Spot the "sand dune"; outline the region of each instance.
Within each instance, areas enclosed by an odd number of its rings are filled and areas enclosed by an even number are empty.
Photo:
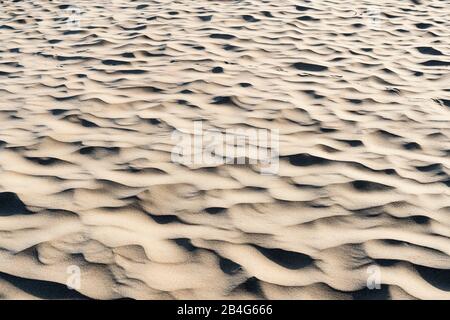
[[[353,1],[167,0],[29,1],[0,1],[0,299],[450,299],[450,40],[449,5],[443,1]],[[279,164],[276,174],[262,175],[258,163],[180,164],[171,158],[174,147],[173,131],[194,135],[194,121],[200,121],[207,130],[256,129],[279,130]]]

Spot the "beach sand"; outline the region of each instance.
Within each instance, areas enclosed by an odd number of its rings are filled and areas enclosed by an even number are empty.
[[[5,1],[0,1],[0,293],[2,299],[450,299],[450,40],[449,5],[444,1],[387,1],[189,0]],[[174,132],[191,136],[196,121],[208,132],[242,129],[277,130],[279,159],[275,173],[262,175],[259,163],[180,163],[173,160]]]

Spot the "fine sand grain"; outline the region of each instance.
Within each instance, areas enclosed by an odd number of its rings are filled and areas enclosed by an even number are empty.
[[[450,299],[450,30],[448,1],[429,0],[363,1],[337,0],[300,1],[282,0],[164,0],[142,1],[120,0],[16,1],[2,0],[0,10],[0,299],[115,299],[123,297],[149,299]],[[262,175],[255,164],[182,164],[172,161],[173,131],[192,133],[194,121],[201,121],[207,130],[252,129],[279,129],[279,167],[275,175]]]

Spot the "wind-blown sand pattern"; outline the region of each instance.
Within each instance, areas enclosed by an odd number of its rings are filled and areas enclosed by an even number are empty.
[[[176,0],[19,1],[3,0],[0,5],[0,297],[4,299],[122,299],[450,299],[450,30],[448,1],[398,1]],[[279,129],[280,160],[277,175],[261,175],[253,164],[184,165],[171,161],[172,131],[191,132],[195,120],[203,120],[203,127],[223,130],[233,128]],[[80,285],[74,290],[65,287],[73,267],[81,269]],[[66,12],[73,6],[79,7],[79,25],[74,26]],[[374,271],[380,278],[381,288],[371,290],[367,285]]]

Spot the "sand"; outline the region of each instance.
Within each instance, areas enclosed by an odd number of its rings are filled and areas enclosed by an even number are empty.
[[[450,44],[449,6],[443,1],[387,1],[189,0],[0,1],[0,299],[450,299]],[[256,163],[183,164],[172,161],[173,131],[192,133],[194,121],[200,121],[207,130],[250,129],[279,130],[279,165],[275,174],[261,174]]]

